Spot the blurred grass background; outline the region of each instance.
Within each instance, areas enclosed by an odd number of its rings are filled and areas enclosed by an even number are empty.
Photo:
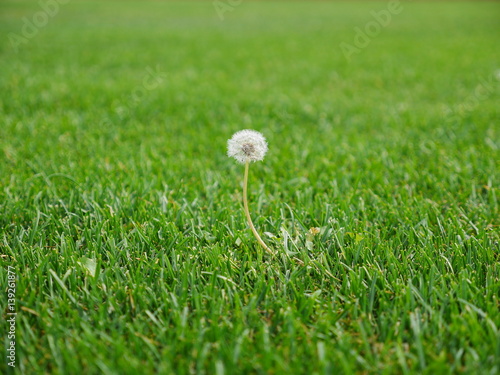
[[[11,45],[12,33],[22,37],[23,24],[41,10],[39,2],[3,1],[0,5],[0,170],[1,279],[4,286],[7,265],[15,265],[18,276],[18,365],[22,373],[254,373],[495,373],[499,370],[498,161],[500,4],[496,2],[402,2],[403,10],[359,53],[346,60],[338,44],[353,43],[357,28],[374,19],[370,12],[387,9],[387,2],[243,2],[221,20],[211,2],[116,2],[73,1],[61,5],[55,15],[17,50]],[[262,131],[271,145],[265,161],[251,166],[251,204],[256,226],[281,254],[277,259],[263,258],[245,224],[240,201],[242,168],[224,155],[227,138],[244,127]],[[321,228],[318,237],[308,234],[311,227]]]

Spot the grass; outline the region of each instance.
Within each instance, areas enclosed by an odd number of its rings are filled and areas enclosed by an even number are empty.
[[[404,3],[404,10],[349,62],[338,47],[341,42],[353,43],[355,30],[373,19],[369,11],[386,9],[386,2],[243,2],[220,21],[211,2],[99,2],[74,0],[64,5],[39,33],[15,51],[6,35],[21,32],[24,17],[30,18],[41,9],[37,2],[7,1],[0,2],[0,72],[0,277],[3,295],[7,295],[7,267],[14,267],[17,277],[16,373],[97,374],[497,374],[500,370],[500,291],[498,186],[499,148],[499,49],[499,2]],[[226,140],[243,127],[259,130],[267,137],[271,149],[263,162],[252,165],[249,184],[250,209],[257,229],[279,255],[273,259],[260,250],[246,223],[241,200],[243,168],[225,156]],[[7,298],[1,297],[2,338],[7,349]],[[10,372],[5,357],[0,362],[2,372]]]

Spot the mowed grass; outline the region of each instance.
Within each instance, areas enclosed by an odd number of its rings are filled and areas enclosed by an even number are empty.
[[[374,19],[369,12],[387,9],[386,2],[244,2],[220,20],[211,2],[97,2],[75,0],[65,4],[38,34],[14,51],[7,34],[21,34],[24,16],[30,18],[42,8],[35,2],[3,0],[0,4],[0,122],[0,237],[2,341],[7,349],[7,266],[16,268],[17,373],[40,374],[497,374],[500,370],[500,279],[498,187],[499,137],[499,2],[403,3],[404,10],[348,62],[338,44],[354,42],[355,29]],[[241,201],[243,168],[225,155],[227,138],[244,127],[259,130],[267,137],[270,149],[264,161],[250,166],[249,200],[256,228],[278,255],[271,258],[260,249],[246,224]],[[0,368],[9,372],[4,349]]]

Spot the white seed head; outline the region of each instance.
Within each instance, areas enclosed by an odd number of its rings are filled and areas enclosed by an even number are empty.
[[[268,149],[267,141],[261,133],[253,130],[242,130],[235,133],[232,138],[228,140],[228,149],[227,154],[229,157],[233,157],[240,163],[244,164],[251,161],[262,161]]]

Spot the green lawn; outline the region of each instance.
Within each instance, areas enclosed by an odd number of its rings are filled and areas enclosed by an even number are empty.
[[[387,10],[388,2],[242,2],[220,19],[212,2],[108,1],[69,1],[47,15],[38,1],[0,1],[0,296],[2,352],[0,373],[13,371],[8,364],[8,269],[16,274],[16,373],[31,374],[447,374],[498,374],[500,370],[500,247],[499,242],[500,2],[406,2],[363,48],[346,58],[340,44],[354,44],[358,30],[375,21],[372,12]],[[250,167],[249,205],[257,230],[278,255],[274,258],[261,250],[247,226],[242,205],[243,167],[226,156],[226,143],[235,131],[247,128],[260,130],[270,143],[266,159]],[[41,27],[25,26],[34,19]]]

